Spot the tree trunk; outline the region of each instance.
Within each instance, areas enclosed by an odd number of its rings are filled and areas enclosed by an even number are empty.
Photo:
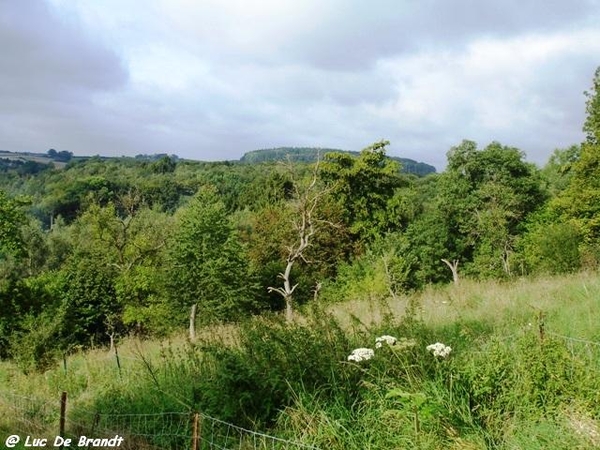
[[[197,307],[197,303],[194,303],[191,307],[190,312],[189,333],[189,337],[190,341],[194,341],[196,338],[196,326],[195,328],[196,321]]]
[[[445,263],[450,269],[452,272],[454,284],[457,285],[459,284],[458,268],[459,260],[453,260],[452,263],[446,259],[441,259],[441,261]]]
[[[292,300],[292,296],[291,294],[285,297],[286,309],[286,322],[291,323],[293,319],[293,309]]]
[[[111,353],[115,351],[115,336],[114,332],[108,334],[109,338],[110,345],[109,352],[111,352]]]
[[[501,256],[504,272],[509,276],[511,276],[511,272],[510,259],[511,249],[508,243],[505,243],[503,252]]]

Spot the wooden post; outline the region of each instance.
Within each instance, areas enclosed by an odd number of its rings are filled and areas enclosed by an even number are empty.
[[[120,361],[118,353],[117,346],[112,339],[112,337],[111,336],[111,340],[113,347],[114,345],[114,352],[118,369],[120,379],[122,379],[122,373]]]
[[[544,343],[545,333],[544,313],[545,312],[541,311],[540,310],[538,317],[538,325],[540,341]]]
[[[97,411],[94,416],[94,417],[91,430],[91,433],[93,436],[99,424],[100,420],[100,415]]]
[[[199,450],[199,447],[201,435],[201,428],[200,417],[199,413],[195,412],[193,418],[193,424],[192,443],[191,450]]]
[[[61,394],[60,405],[60,409],[59,432],[59,436],[64,438],[65,432],[66,407],[67,405],[67,392],[63,391]],[[63,448],[62,444],[59,448]]]

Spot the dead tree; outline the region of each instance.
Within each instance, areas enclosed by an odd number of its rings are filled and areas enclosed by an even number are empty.
[[[460,260],[456,259],[451,262],[449,260],[445,259],[441,259],[441,261],[445,263],[450,269],[452,272],[454,284],[457,285],[459,284],[458,267],[459,261]]]
[[[276,292],[282,296],[285,302],[285,316],[287,322],[291,322],[293,318],[293,293],[298,285],[291,282],[291,271],[297,261],[301,260],[306,263],[310,263],[305,254],[310,245],[311,239],[317,231],[319,224],[324,223],[332,224],[316,217],[316,210],[321,200],[330,190],[321,188],[317,185],[318,180],[319,162],[317,160],[310,180],[307,185],[301,186],[297,180],[293,179],[295,201],[292,221],[295,232],[295,243],[286,246],[287,253],[285,270],[277,276],[283,280],[283,287],[268,287],[268,292]]]

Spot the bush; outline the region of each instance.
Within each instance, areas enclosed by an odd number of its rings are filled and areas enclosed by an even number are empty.
[[[309,392],[322,399],[335,399],[349,406],[355,400],[357,392],[357,375],[345,362],[349,351],[352,347],[346,334],[335,320],[321,311],[310,315],[305,323],[283,323],[280,318],[255,318],[242,325],[239,346],[226,346],[219,343],[205,343],[201,349],[208,359],[205,367],[210,367],[210,373],[204,372],[198,387],[198,407],[210,415],[242,425],[258,424],[269,425],[274,422],[279,411],[292,404],[299,392]]]
[[[11,344],[10,353],[17,366],[26,373],[34,371],[42,372],[53,366],[60,354],[58,339],[60,331],[60,319],[53,314],[44,313],[38,316],[30,315],[26,316],[21,325],[23,331],[16,333]]]

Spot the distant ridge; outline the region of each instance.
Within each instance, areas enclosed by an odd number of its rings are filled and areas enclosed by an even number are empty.
[[[317,156],[321,157],[327,153],[336,152],[347,153],[357,156],[361,152],[327,148],[299,147],[278,147],[280,148],[263,149],[246,152],[239,160],[244,163],[257,163],[269,161],[284,161],[289,157],[291,161],[300,162],[313,162],[317,160]],[[406,158],[391,156],[388,157],[401,163],[402,167],[401,172],[415,174],[421,176],[436,172],[435,167],[425,163]]]

